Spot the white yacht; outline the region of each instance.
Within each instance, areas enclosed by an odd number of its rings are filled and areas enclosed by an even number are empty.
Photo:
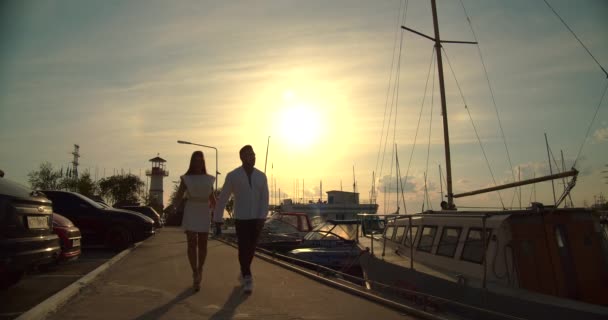
[[[381,292],[387,292],[387,287],[397,298],[414,299],[429,297],[430,304],[441,305],[443,309],[470,312],[471,307],[481,309],[484,317],[496,315],[529,319],[539,319],[550,315],[550,319],[606,319],[608,315],[608,295],[604,294],[608,286],[608,240],[600,225],[600,217],[589,209],[544,207],[538,203],[527,209],[491,212],[429,211],[422,214],[404,215],[389,220],[383,234],[358,238],[361,249],[370,248],[369,252],[362,255],[360,263],[369,288]],[[470,307],[461,307],[457,303],[465,304]]]
[[[418,214],[389,216],[383,233],[367,235],[358,240],[363,253],[360,262],[368,288],[396,299],[403,299],[437,311],[477,319],[608,319],[608,234],[603,229],[598,212],[587,208],[559,208],[574,187],[578,173],[576,169],[546,176],[459,194],[453,193],[448,124],[442,62],[442,43],[477,43],[461,41],[444,41],[440,39],[435,0],[431,0],[433,17],[434,35],[430,36],[406,27],[401,27],[434,42],[434,57],[437,61],[437,72],[439,77],[444,136],[447,196],[440,211],[425,211]],[[534,202],[527,209],[463,211],[456,208],[455,198],[495,191],[556,179],[571,179],[564,186],[563,194],[548,207]]]

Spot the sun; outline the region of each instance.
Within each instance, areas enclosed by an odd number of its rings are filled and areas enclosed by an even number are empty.
[[[320,124],[319,114],[316,112],[309,106],[302,104],[297,104],[299,105],[288,106],[282,110],[281,123],[281,132],[287,143],[300,147],[308,147],[316,142],[319,136]]]
[[[320,112],[314,107],[308,104],[301,102],[289,101],[281,108],[279,120],[280,122],[280,131],[281,137],[288,145],[300,148],[307,148],[317,143],[323,129],[321,124],[323,120]],[[285,96],[291,95],[288,91]]]

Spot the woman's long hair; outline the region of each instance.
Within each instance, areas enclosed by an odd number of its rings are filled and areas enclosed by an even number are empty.
[[[204,156],[202,152],[203,151],[196,151],[192,153],[189,167],[185,175],[189,175],[196,174],[194,167],[195,160],[195,156],[199,156],[201,157],[202,165],[202,174],[207,174],[206,166]]]

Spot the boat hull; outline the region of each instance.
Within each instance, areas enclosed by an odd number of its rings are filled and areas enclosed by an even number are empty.
[[[608,319],[608,308],[605,307],[527,291],[514,289],[508,293],[504,292],[500,293],[485,289],[467,286],[466,283],[459,283],[437,277],[397,264],[385,261],[370,253],[363,253],[359,260],[366,284],[373,291],[387,295],[391,298],[407,302],[420,302],[422,299],[427,306],[432,306],[437,310],[464,316],[468,318],[503,319],[499,314],[526,319]],[[425,299],[419,293],[435,297]],[[458,304],[463,304],[471,307],[462,306]]]

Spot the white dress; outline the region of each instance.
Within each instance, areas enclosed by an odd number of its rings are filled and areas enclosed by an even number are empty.
[[[185,195],[186,201],[182,222],[182,227],[185,231],[202,232],[209,232],[211,215],[209,205],[209,196],[213,191],[213,184],[215,179],[212,175],[183,175],[181,178],[186,187],[186,191]]]

